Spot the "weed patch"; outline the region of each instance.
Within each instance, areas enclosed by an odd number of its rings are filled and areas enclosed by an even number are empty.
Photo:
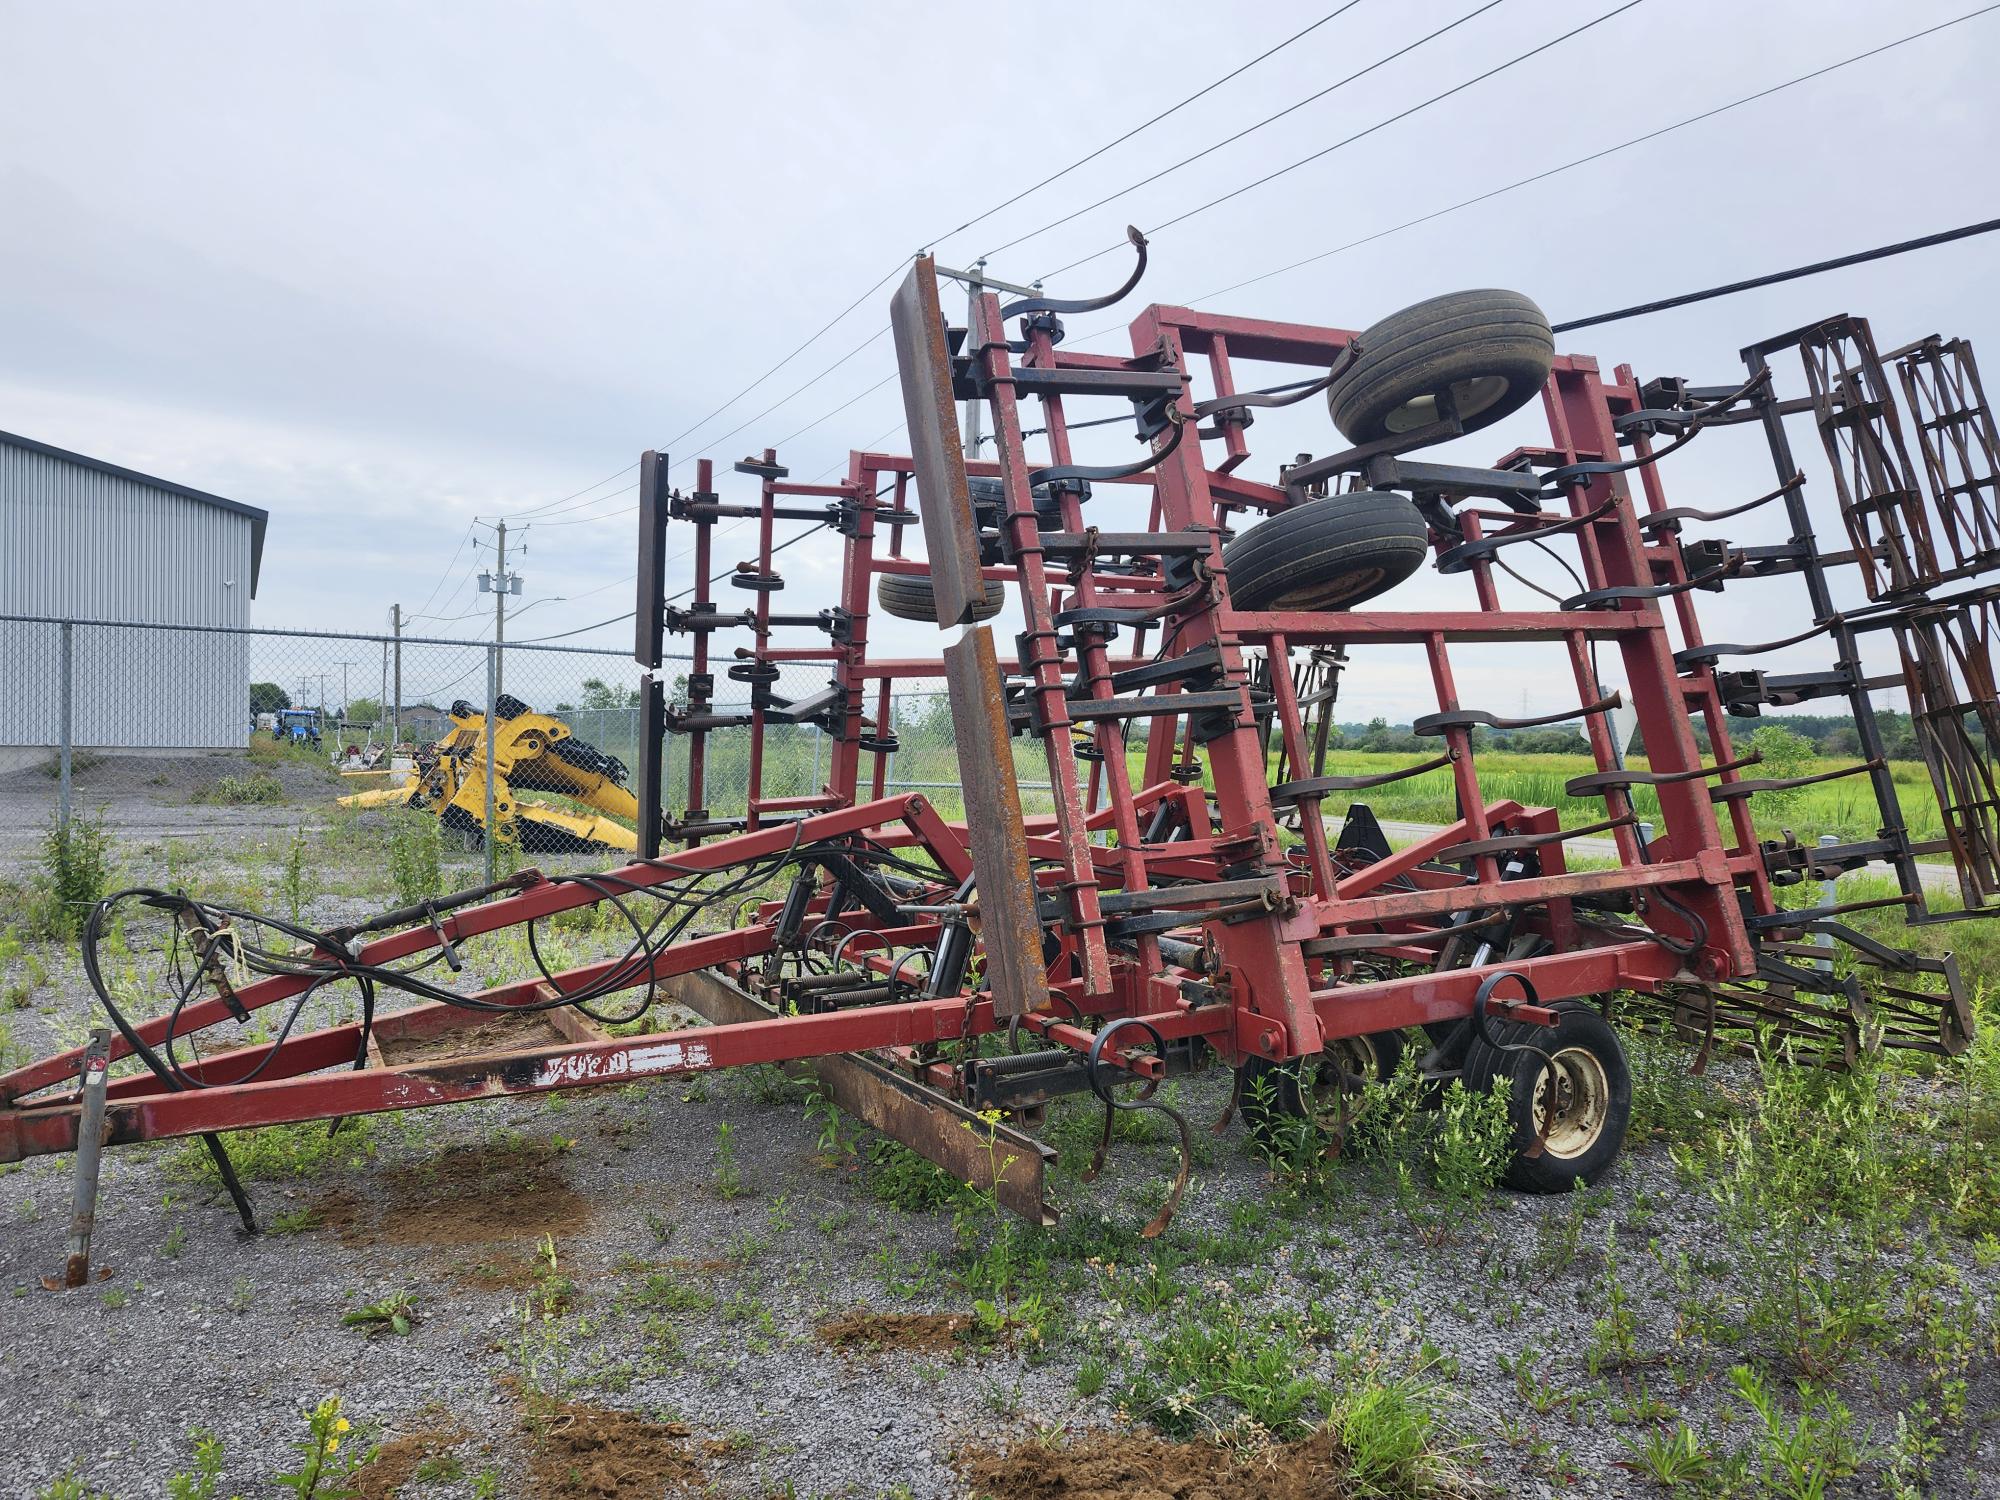
[[[281,803],[287,800],[286,788],[277,777],[266,771],[258,770],[244,776],[224,775],[192,794],[189,799],[193,803],[206,803],[224,805],[264,805]]]
[[[105,895],[109,884],[111,839],[101,820],[74,812],[66,824],[53,817],[42,838],[40,868],[34,886],[34,904],[30,925],[44,936],[62,941],[71,940],[80,932],[87,914]]]
[[[316,1121],[224,1133],[222,1137],[237,1175],[246,1181],[314,1177],[330,1170],[359,1168],[371,1160],[376,1150],[373,1118],[362,1116],[347,1119],[336,1133],[326,1122]],[[200,1138],[182,1141],[164,1163],[168,1175],[220,1187],[222,1182],[212,1156]]]

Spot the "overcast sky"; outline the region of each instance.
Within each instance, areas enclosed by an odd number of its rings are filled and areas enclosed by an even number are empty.
[[[261,624],[379,629],[393,601],[449,636],[489,623],[470,576],[489,562],[486,521],[586,492],[525,529],[526,612],[509,636],[562,632],[628,609],[633,542],[629,478],[590,490],[652,445],[728,461],[772,442],[803,479],[831,470],[851,446],[901,444],[892,371],[882,291],[719,418],[681,435],[916,249],[959,264],[1152,173],[1479,8],[1482,0],[1368,0],[1123,145],[960,235],[936,238],[1327,14],[1334,0],[1306,4],[738,5],[56,5],[0,2],[0,427],[268,508],[273,516],[255,617]],[[1559,320],[1965,223],[1994,213],[2000,12],[1658,140],[1203,304],[1222,311],[1352,327],[1439,291],[1492,284],[1525,290]],[[1547,169],[1974,8],[1973,0],[1650,3],[1158,236],[1142,300],[1185,301]],[[1501,0],[1444,36],[1182,170],[997,255],[993,272],[1027,281],[1327,146],[1612,8],[1618,1]],[[2000,340],[1995,239],[1978,240],[1577,335],[1561,346],[1712,384],[1739,377],[1744,343],[1834,312],[1867,314],[1885,347],[1934,331]],[[1734,432],[1706,437],[1665,470],[1676,503],[1719,505],[1771,486],[1762,448]],[[1254,428],[1259,478],[1292,453],[1337,445],[1321,406]],[[1350,716],[1405,718],[1432,705],[1388,662],[1355,675]],[[802,546],[787,555],[788,605],[830,604],[837,550]],[[1557,659],[1490,664],[1500,709],[1567,685]],[[1710,633],[1751,639],[1790,605],[1731,590]],[[1464,604],[1470,583],[1426,575],[1383,604]],[[1116,283],[1126,261],[1111,256],[1056,279],[1057,291],[1088,295]],[[1460,447],[1470,462],[1539,436],[1525,417]],[[1072,319],[1078,337],[1123,318]],[[629,626],[583,638],[618,646]]]

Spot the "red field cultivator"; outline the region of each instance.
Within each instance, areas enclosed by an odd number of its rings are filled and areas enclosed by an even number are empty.
[[[2000,887],[1993,640],[2000,550],[1994,426],[1967,346],[1933,338],[1882,355],[1862,320],[1840,317],[1748,348],[1742,376],[1708,388],[1557,353],[1546,321],[1523,296],[1488,290],[1434,298],[1357,333],[1149,305],[1131,323],[1129,356],[1065,352],[1063,319],[1121,299],[1144,270],[1109,298],[1067,302],[985,281],[964,330],[945,326],[933,263],[919,260],[891,303],[910,452],[855,452],[837,483],[795,483],[773,453],[737,464],[744,492],[725,500],[705,460],[690,492],[669,490],[663,454],[643,459],[638,654],[646,677],[638,859],[600,874],[534,873],[325,933],[152,890],[113,897],[92,918],[84,953],[116,1034],[0,1078],[0,1160],[105,1145],[203,1133],[229,1176],[219,1131],[776,1062],[809,1066],[844,1107],[1040,1220],[1047,1149],[1023,1130],[1056,1095],[1092,1092],[1110,1110],[1149,1106],[1162,1079],[1218,1061],[1235,1069],[1243,1107],[1339,1122],[1360,1086],[1416,1047],[1425,1076],[1509,1087],[1518,1187],[1557,1191],[1601,1173],[1622,1145],[1630,1090],[1610,1007],[1648,1007],[1703,1047],[1786,1038],[1836,1062],[1867,1046],[1960,1051],[1971,1025],[1957,970],[1856,932],[1843,905],[1784,906],[1783,889],[1881,864],[1910,924],[1990,915]],[[1751,799],[1792,787],[1731,746],[1730,718],[1817,698],[1845,706],[1863,747],[1852,774],[1880,805],[1878,835],[1832,848],[1758,839]],[[1339,678],[1359,654],[1393,645],[1422,655],[1436,704],[1412,724],[1436,749],[1388,772],[1327,773]],[[602,904],[632,939],[617,957],[531,976],[471,994],[435,980],[476,938]],[[1604,811],[1584,824],[1481,792],[1481,733],[1559,721],[1581,729],[1596,765],[1565,788]],[[897,679],[947,679],[965,818],[886,785]],[[1703,510],[1668,503],[1662,462],[1707,429],[1750,423],[1768,437],[1776,487]],[[1698,593],[1799,579],[1812,617],[1771,643],[1713,644],[1699,630]],[[1545,654],[1574,700],[1557,712],[1510,718],[1482,699],[1468,648]],[[1913,840],[1889,774],[1875,696],[1905,693],[1945,833]],[[842,592],[831,608],[786,613],[777,535],[806,523],[841,539]],[[1460,816],[1395,850],[1362,804],[1371,786],[1446,772]],[[1257,412],[1325,396],[1343,447],[1259,466],[1247,442]],[[1549,437],[1481,469],[1411,457],[1539,400]],[[810,795],[765,795],[767,732],[804,723],[830,737],[830,765]],[[1071,410],[1129,412],[1144,455],[1121,467],[1075,461]],[[1809,423],[1831,461],[1842,533],[1821,541],[1790,442]],[[1372,605],[1426,564],[1463,581],[1462,608],[1416,612]],[[936,658],[871,655],[870,621],[884,611],[949,633]],[[411,1058],[411,1041],[502,1018],[525,1029],[508,1049]],[[720,735],[748,739],[748,794],[741,806],[708,807],[709,754]],[[666,535],[691,529],[697,591],[682,609],[662,602]],[[1519,548],[1556,556],[1575,586],[1519,607]],[[598,1024],[643,1016],[657,996],[698,1011],[710,1025],[611,1037]],[[1026,814],[1012,746],[1025,736],[1045,759],[1053,811]],[[1771,506],[1789,523],[1782,545],[1734,546],[1714,525]],[[717,523],[755,524],[757,551],[712,589]],[[1832,647],[1825,669],[1780,675],[1757,659],[1812,639]],[[1934,911],[1917,861],[1949,855],[1962,900]],[[1615,841],[1613,867],[1572,869],[1564,851],[1580,835]],[[274,1006],[276,1039],[215,1051],[215,1040]],[[963,457],[958,402],[989,425],[992,462]],[[307,998],[351,997],[341,1025],[294,1028]],[[686,766],[686,804],[662,809],[662,743]],[[1644,768],[1628,764],[1612,717],[1630,707],[1644,736]],[[780,697],[781,669],[823,663],[824,690]],[[666,637],[688,640],[692,667],[667,701]],[[1003,654],[985,622],[1013,602],[1022,626]],[[1248,366],[1305,372],[1273,390],[1246,391]],[[377,1010],[384,989],[421,1003]],[[717,669],[748,703],[718,697]]]

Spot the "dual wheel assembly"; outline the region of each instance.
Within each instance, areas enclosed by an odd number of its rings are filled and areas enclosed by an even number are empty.
[[[1467,1022],[1460,1069],[1424,1069],[1428,1095],[1434,1100],[1455,1081],[1470,1093],[1504,1093],[1511,1154],[1502,1181],[1519,1191],[1559,1194],[1598,1180],[1622,1148],[1631,1114],[1631,1078],[1616,1031],[1591,1003],[1566,999],[1550,1006],[1557,1019],[1552,1027],[1505,1021]],[[1263,1139],[1275,1138],[1289,1122],[1305,1121],[1321,1128],[1353,1124],[1367,1107],[1366,1087],[1393,1078],[1407,1049],[1405,1034],[1393,1031],[1334,1040],[1317,1056],[1278,1063],[1252,1058],[1239,1070],[1238,1090],[1248,1124]],[[1449,1039],[1433,1057],[1455,1050]]]
[[[1431,298],[1392,314],[1357,335],[1355,358],[1327,390],[1330,414],[1341,434],[1357,445],[1387,443],[1453,418],[1462,434],[1493,425],[1534,399],[1544,387],[1554,359],[1554,337],[1542,311],[1522,293],[1477,289]],[[1328,496],[1283,509],[1232,540],[1224,552],[1232,605],[1239,610],[1328,611],[1352,609],[1413,576],[1429,553],[1429,529],[1412,500],[1398,493],[1368,490]]]
[[[1532,300],[1517,292],[1487,288],[1432,297],[1390,315],[1358,334],[1354,359],[1327,390],[1330,415],[1343,436],[1357,445],[1386,442],[1454,418],[1460,433],[1475,432],[1512,414],[1539,395],[1551,369],[1555,343],[1546,317]],[[1430,552],[1428,526],[1409,497],[1388,491],[1357,491],[1304,502],[1278,512],[1231,540],[1224,551],[1231,603],[1238,610],[1345,611],[1384,593],[1414,575]],[[887,573],[877,583],[877,600],[885,614],[935,624],[938,612],[929,575]],[[974,476],[967,484],[976,519],[994,525],[1005,496],[999,480]],[[1005,605],[1004,587],[990,579],[969,617],[974,623],[994,618]]]

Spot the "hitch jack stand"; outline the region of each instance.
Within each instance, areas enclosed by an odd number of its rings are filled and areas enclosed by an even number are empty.
[[[69,1248],[62,1284],[65,1289],[84,1286],[89,1278],[89,1254],[93,1230],[101,1162],[111,1035],[109,1027],[94,1028],[81,1073],[81,1116],[75,1159],[72,1218]]]

